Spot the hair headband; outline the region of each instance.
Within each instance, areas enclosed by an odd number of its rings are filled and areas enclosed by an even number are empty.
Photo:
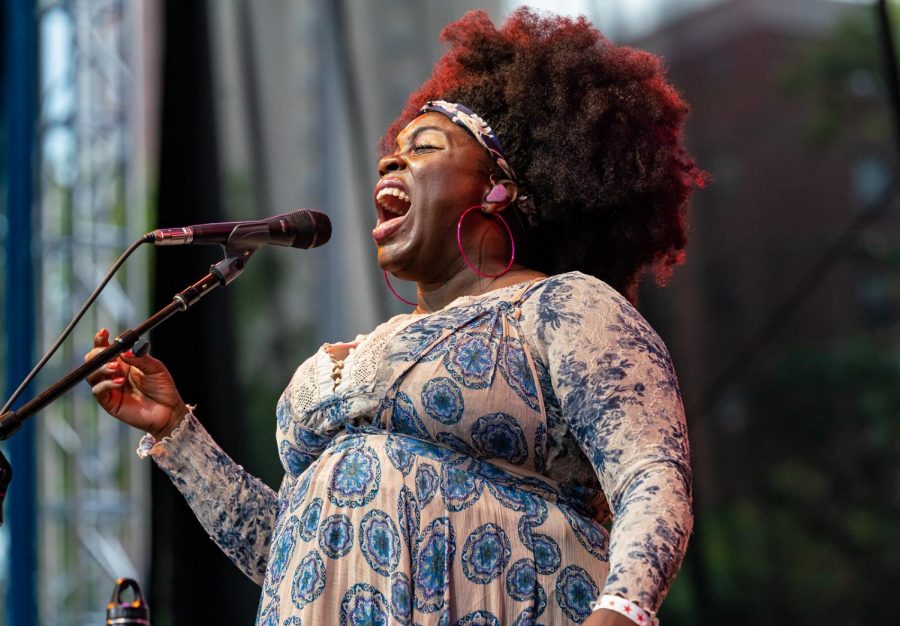
[[[440,100],[428,101],[420,110],[419,113],[436,112],[444,115],[457,125],[469,132],[488,152],[499,167],[511,180],[518,182],[517,178],[513,169],[506,159],[501,143],[488,124],[478,115],[463,105]]]

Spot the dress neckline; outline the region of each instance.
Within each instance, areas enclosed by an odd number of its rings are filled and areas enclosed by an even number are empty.
[[[488,298],[516,288],[520,288],[519,299],[529,290],[536,285],[548,280],[551,276],[541,276],[525,281],[514,283],[478,294],[459,296],[440,309],[428,312],[421,312],[414,310],[413,312],[403,315],[410,315],[418,317],[422,317],[447,311],[450,309],[470,304],[474,302]]]

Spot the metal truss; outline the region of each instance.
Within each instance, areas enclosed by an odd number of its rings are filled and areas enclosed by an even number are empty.
[[[36,327],[40,351],[50,344],[129,242],[147,227],[142,111],[144,98],[142,1],[138,0],[70,0],[39,3],[40,112],[37,143],[39,157],[38,228],[35,246],[39,252],[37,297],[39,316]],[[146,583],[149,541],[149,477],[147,465],[135,457],[136,433],[99,410],[85,384],[41,414],[37,442],[38,486],[38,584],[39,624],[68,626],[104,623],[106,606],[116,577],[129,576]],[[81,361],[97,329],[107,326],[113,336],[147,316],[147,261],[140,252],[123,268],[54,359],[42,382],[46,384]]]

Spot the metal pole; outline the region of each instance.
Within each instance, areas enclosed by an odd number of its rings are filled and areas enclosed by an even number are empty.
[[[11,392],[30,370],[33,358],[35,336],[34,273],[32,250],[34,181],[33,164],[36,110],[37,73],[36,60],[36,9],[34,0],[6,0],[5,61],[4,131],[7,138],[7,152],[5,160],[6,210],[8,222],[6,287],[7,395]],[[11,626],[35,626],[37,622],[36,488],[34,424],[28,424],[9,446],[9,455],[16,472],[16,480],[9,493],[10,564],[7,611],[7,623]]]

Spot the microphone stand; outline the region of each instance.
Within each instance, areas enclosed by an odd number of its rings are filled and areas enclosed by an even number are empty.
[[[133,329],[126,330],[114,340],[112,344],[61,378],[43,392],[17,409],[8,411],[0,416],[0,440],[6,440],[19,430],[23,422],[53,402],[101,367],[122,353],[133,348],[144,334],[148,333],[177,313],[186,311],[214,289],[228,285],[244,270],[247,261],[260,245],[245,238],[243,242],[238,243],[241,238],[238,227],[235,231],[234,243],[226,244],[226,258],[211,267],[209,273],[197,282],[175,295],[172,302]],[[8,461],[0,450],[0,526],[3,522],[2,509],[7,489],[12,477],[12,469]]]

